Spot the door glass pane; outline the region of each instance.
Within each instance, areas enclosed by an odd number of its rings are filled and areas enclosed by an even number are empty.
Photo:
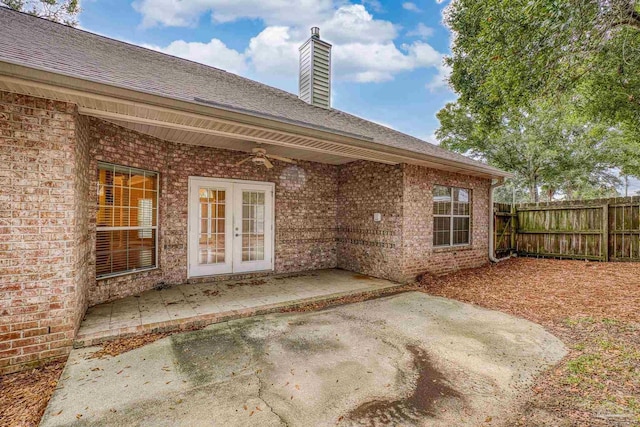
[[[265,194],[261,191],[243,191],[242,200],[242,261],[260,261],[264,260],[264,244],[265,222]]]
[[[216,264],[225,262],[225,203],[226,197],[225,190],[212,188],[201,187],[199,190],[200,203],[199,218],[199,228],[198,233],[199,235],[198,264]]]

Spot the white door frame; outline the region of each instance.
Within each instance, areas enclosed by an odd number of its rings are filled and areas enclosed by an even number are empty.
[[[190,176],[188,180],[188,207],[187,278],[226,274],[265,271],[274,271],[275,249],[275,184],[269,182]],[[202,186],[226,189],[225,228],[225,263],[202,266],[198,266],[198,239],[199,221],[198,217],[199,205],[191,203],[199,198],[197,191]],[[242,228],[242,190],[253,189],[265,192],[265,203],[266,207],[265,218],[265,246],[264,261],[258,262],[241,262],[242,246],[242,235],[236,236],[236,228]]]

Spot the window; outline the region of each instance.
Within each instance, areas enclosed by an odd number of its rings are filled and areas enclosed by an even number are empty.
[[[435,185],[433,195],[433,209],[434,219],[433,242],[434,247],[464,245],[470,243],[470,190],[459,188]]]
[[[98,204],[96,238],[96,277],[101,278],[153,268],[157,267],[157,221],[158,173],[104,163],[98,163]]]

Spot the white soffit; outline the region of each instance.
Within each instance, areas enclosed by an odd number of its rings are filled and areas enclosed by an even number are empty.
[[[489,178],[497,176],[481,166],[471,166],[448,160],[426,158],[422,155],[413,153],[402,153],[396,154],[343,142],[328,140],[289,131],[285,131],[178,109],[119,98],[112,96],[54,85],[60,76],[51,75],[52,84],[4,75],[0,75],[0,90],[49,99],[73,103],[78,106],[79,113],[98,118],[163,139],[173,130],[173,136],[169,140],[175,142],[207,145],[222,148],[233,144],[231,140],[239,141],[238,145],[232,149],[247,151],[251,149],[246,144],[262,143],[279,147],[278,152],[271,150],[272,153],[325,163],[339,164],[357,160],[365,160],[387,164],[409,163],[452,172]],[[182,136],[191,142],[181,140]]]
[[[250,141],[202,133],[149,125],[138,124],[125,121],[113,120],[106,120],[116,125],[150,136],[167,141],[185,144],[218,148],[222,149],[249,152],[259,144]],[[277,145],[269,145],[264,142],[263,147],[267,149],[269,154],[279,155],[299,160],[309,161],[336,165],[347,163],[355,159],[330,154]]]
[[[131,125],[145,125],[151,127],[179,130],[234,139],[301,149],[308,151],[342,157],[347,161],[366,160],[389,164],[397,164],[402,162],[403,158],[390,158],[388,154],[370,150],[327,141],[293,133],[284,132],[207,116],[139,103],[52,86],[45,84],[0,76],[0,90],[78,104],[79,113],[113,122],[127,123]]]

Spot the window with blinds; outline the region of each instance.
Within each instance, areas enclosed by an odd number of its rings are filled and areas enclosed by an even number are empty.
[[[434,247],[465,245],[470,244],[470,226],[471,212],[470,210],[471,190],[453,187],[448,187],[436,185],[433,192],[433,213],[434,217],[433,240]]]
[[[157,264],[157,213],[158,191],[158,173],[104,163],[98,163],[98,205],[96,235],[96,277],[101,278],[155,268]]]

